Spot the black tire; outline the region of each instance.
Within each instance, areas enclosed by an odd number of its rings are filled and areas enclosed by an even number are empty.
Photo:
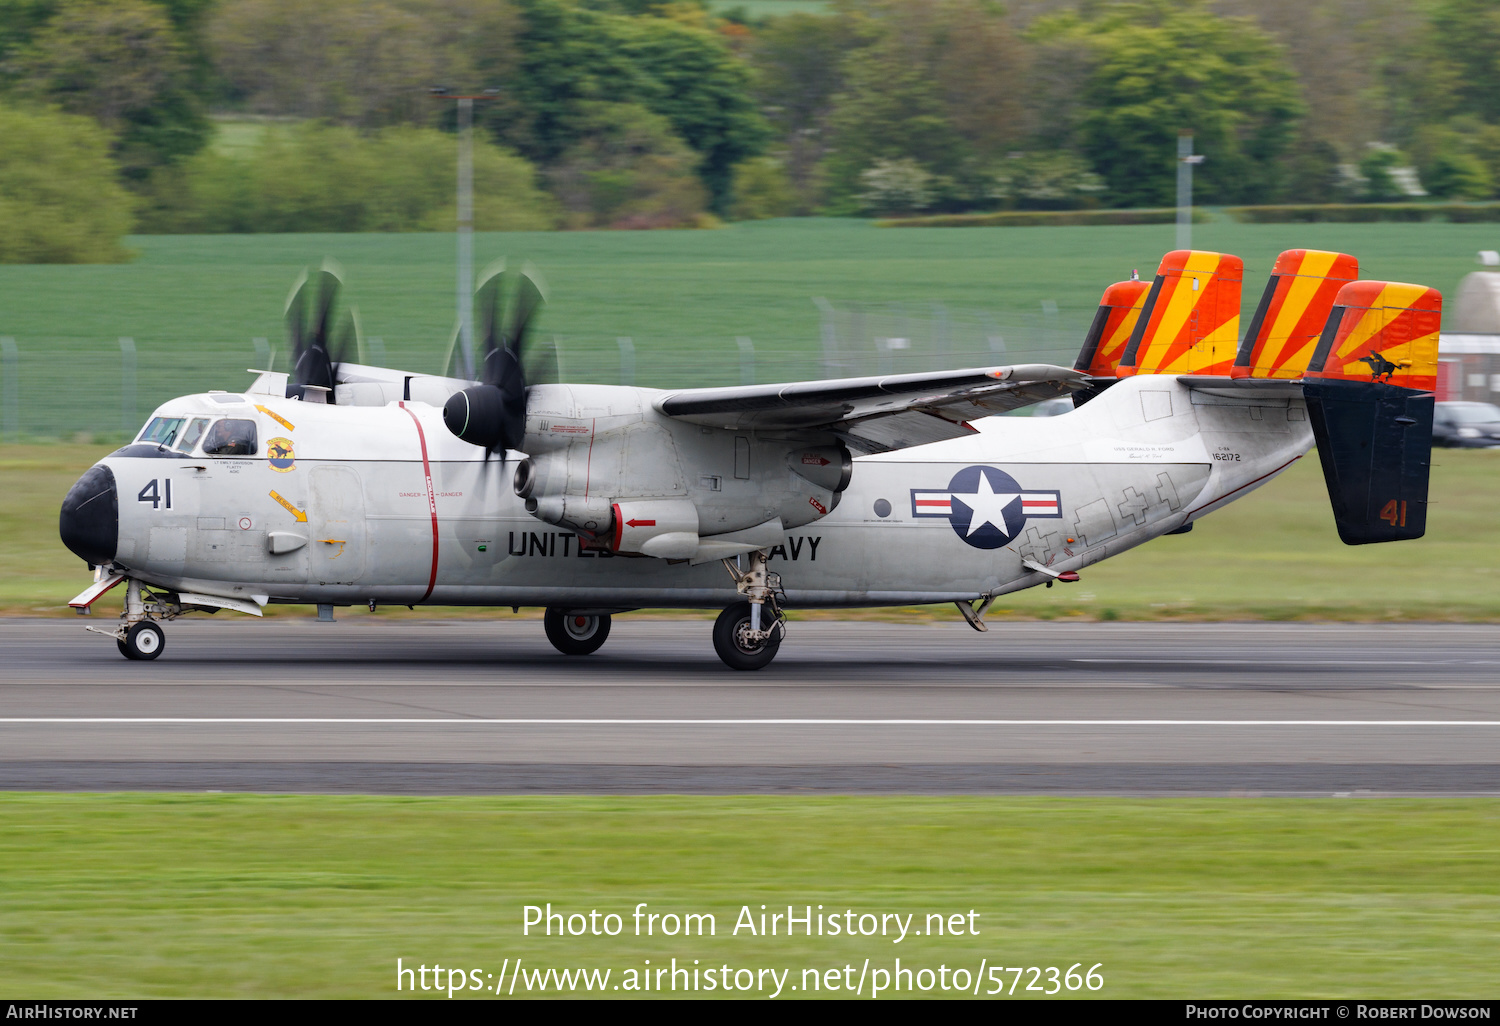
[[[544,615],[544,627],[548,640],[560,653],[571,656],[588,655],[598,650],[608,638],[611,627],[611,615],[605,614],[583,616],[555,608],[547,608]]]
[[[135,660],[155,660],[165,648],[164,632],[155,623],[148,621],[141,621],[130,627],[124,640],[119,643],[122,652],[127,658]]]
[[[779,623],[769,638],[757,645],[748,647],[742,644],[739,639],[741,629],[748,630],[751,619],[751,606],[747,600],[728,606],[717,618],[713,632],[714,647],[721,660],[731,669],[746,671],[762,669],[775,658],[784,633]],[[763,616],[772,615],[768,607],[763,607]]]
[[[123,639],[117,639],[117,647],[121,655],[128,659],[133,658],[130,654],[130,652]]]

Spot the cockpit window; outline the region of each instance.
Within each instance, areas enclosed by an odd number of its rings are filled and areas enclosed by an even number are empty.
[[[141,443],[170,447],[175,443],[182,427],[185,422],[185,418],[175,418],[155,417],[148,425],[137,441]]]
[[[256,423],[250,420],[226,419],[216,422],[209,430],[203,444],[204,452],[211,455],[234,456],[243,456],[254,455],[258,450]]]
[[[181,439],[176,447],[179,452],[190,453],[201,438],[209,422],[207,418],[194,418],[181,433]]]

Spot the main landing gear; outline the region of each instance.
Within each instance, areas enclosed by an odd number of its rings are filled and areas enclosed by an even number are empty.
[[[774,659],[785,633],[785,618],[778,603],[778,597],[782,597],[779,575],[766,571],[768,551],[759,550],[748,555],[748,568],[741,568],[738,560],[725,559],[723,563],[734,580],[738,591],[746,600],[729,605],[717,618],[713,632],[713,641],[717,653],[726,666],[736,670],[755,670],[763,668]]]
[[[604,613],[591,615],[555,608],[546,608],[544,616],[544,628],[547,638],[558,651],[565,655],[586,655],[597,651],[608,638],[611,627],[611,615]]]

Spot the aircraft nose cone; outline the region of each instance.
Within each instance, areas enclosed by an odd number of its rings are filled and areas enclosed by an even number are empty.
[[[117,549],[119,527],[118,518],[118,499],[115,479],[112,470],[106,466],[95,466],[85,473],[70,490],[63,502],[59,522],[61,540],[68,549],[90,564],[103,564],[112,561]]]

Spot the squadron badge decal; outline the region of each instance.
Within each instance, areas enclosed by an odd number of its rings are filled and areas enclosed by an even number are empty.
[[[1028,519],[1043,518],[1061,519],[1060,492],[1025,490],[1008,474],[989,466],[970,466],[955,474],[946,490],[911,489],[913,517],[941,517],[947,519],[957,536],[970,546],[982,549],[995,549],[1007,544],[1022,531]]]
[[[293,441],[284,437],[273,437],[267,441],[267,448],[268,462],[272,469],[278,472],[287,472],[295,468]]]

